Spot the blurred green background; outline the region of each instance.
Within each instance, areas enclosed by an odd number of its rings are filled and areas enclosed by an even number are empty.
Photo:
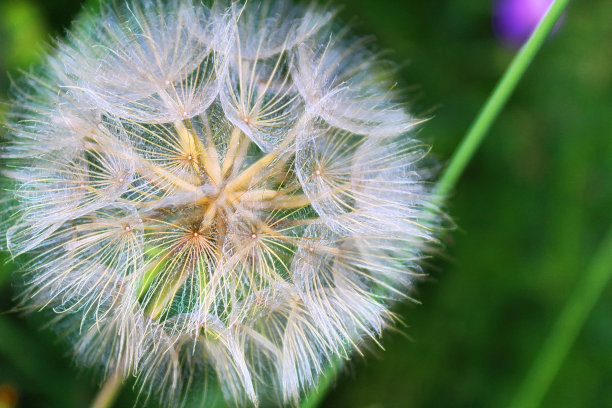
[[[397,407],[505,407],[529,368],[558,313],[588,265],[612,218],[612,2],[604,0],[571,3],[561,30],[543,48],[458,185],[447,209],[458,228],[445,238],[443,250],[428,264],[429,280],[422,283],[416,296],[422,303],[402,305],[398,311],[408,326],[401,333],[387,332],[383,340],[385,351],[376,350],[348,365],[322,406],[332,407],[392,408]],[[491,5],[489,1],[361,0],[334,0],[331,4],[341,6],[340,19],[353,23],[356,34],[374,34],[380,47],[392,51],[386,56],[399,64],[398,81],[417,116],[431,118],[419,131],[442,164],[446,161],[514,54],[497,43],[491,28]],[[96,383],[73,365],[67,348],[50,331],[39,329],[45,323],[40,315],[25,318],[15,313],[0,313],[0,408],[6,408],[18,397],[17,407],[86,407],[96,393]],[[603,294],[545,399],[543,407],[612,407],[612,285]],[[18,76],[17,70],[37,61],[45,43],[62,34],[83,6],[78,0],[0,0],[0,100],[7,100],[8,72]],[[8,312],[13,306],[12,265],[0,266],[0,312]],[[128,388],[122,391],[117,407],[132,407],[135,394]]]

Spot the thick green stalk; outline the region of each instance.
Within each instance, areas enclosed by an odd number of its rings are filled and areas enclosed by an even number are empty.
[[[443,201],[452,190],[493,123],[505,105],[526,70],[548,36],[570,0],[555,0],[546,14],[528,40],[514,58],[483,107],[471,125],[452,157],[447,167],[436,185],[434,192],[439,201]],[[323,399],[331,385],[333,378],[338,370],[340,362],[332,366],[327,374],[316,388],[312,390],[301,405],[300,408],[316,408]]]
[[[92,404],[90,408],[108,408],[112,407],[119,393],[122,383],[122,376],[118,373],[113,373],[106,381],[103,386],[100,390]]]
[[[336,358],[332,363],[329,369],[321,379],[317,387],[311,392],[308,395],[300,404],[300,408],[316,408],[320,405],[324,398],[328,389],[331,388],[334,381],[341,366],[341,360]]]
[[[436,186],[435,192],[442,199],[450,193],[469,162],[490,128],[516,87],[519,81],[560,17],[570,0],[555,0],[531,36],[514,58],[485,104],[471,125],[463,139],[453,155],[449,164]]]
[[[595,304],[612,276],[612,227],[601,244],[592,262],[565,305],[542,348],[510,406],[512,408],[534,408],[539,406],[560,368],[563,362]]]

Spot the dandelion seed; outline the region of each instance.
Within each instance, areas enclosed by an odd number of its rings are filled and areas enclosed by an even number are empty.
[[[296,403],[336,357],[347,358],[369,341],[377,342],[384,328],[394,323],[393,302],[406,298],[420,271],[419,260],[434,241],[435,209],[427,181],[430,171],[421,163],[428,150],[410,134],[417,121],[398,102],[385,68],[363,42],[332,33],[330,21],[333,13],[284,1],[207,6],[188,0],[153,1],[133,0],[123,7],[108,6],[85,22],[77,23],[67,41],[59,42],[41,71],[27,74],[16,92],[8,123],[8,140],[1,151],[14,183],[15,205],[6,211],[8,248],[16,258],[28,252],[23,307],[51,311],[57,329],[73,341],[79,363],[99,367],[104,375],[136,376],[144,399],[151,395],[172,406],[185,400],[208,380],[221,387],[227,399],[237,404]]]

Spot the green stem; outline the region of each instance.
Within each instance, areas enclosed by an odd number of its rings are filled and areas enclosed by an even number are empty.
[[[122,376],[118,373],[113,373],[107,380],[99,392],[91,406],[91,408],[110,408],[116,400],[122,384]]]
[[[612,227],[601,244],[591,264],[565,305],[542,348],[510,406],[512,408],[534,408],[539,406],[560,368],[563,362],[595,304],[612,276]]]
[[[559,19],[570,0],[555,0],[546,14],[528,40],[514,58],[476,118],[471,125],[463,139],[453,155],[448,165],[434,189],[434,193],[437,200],[442,201],[452,190],[490,128],[511,95],[526,70]],[[318,386],[311,391],[300,406],[302,408],[316,408],[323,399],[331,385],[334,377],[339,369],[340,362],[336,361],[331,367]]]
[[[323,400],[327,392],[331,387],[341,367],[341,360],[338,358],[332,362],[329,369],[322,377],[317,387],[313,389],[301,403],[299,408],[317,408]]]
[[[514,58],[487,101],[471,125],[459,146],[454,153],[448,166],[437,184],[435,191],[440,199],[444,199],[453,188],[477,149],[486,135],[492,124],[499,114],[516,87],[519,81],[546,39],[570,0],[556,0],[552,5],[531,36]]]

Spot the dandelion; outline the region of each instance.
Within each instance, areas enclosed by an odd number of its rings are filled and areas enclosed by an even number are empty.
[[[5,174],[13,180],[14,204],[6,210],[6,242],[14,258],[24,255],[25,285],[21,299],[23,308],[51,310],[57,330],[73,342],[78,363],[99,368],[104,377],[137,378],[144,399],[151,395],[170,405],[185,401],[196,388],[205,393],[211,382],[220,385],[228,401],[238,404],[296,403],[335,359],[346,358],[372,341],[377,342],[384,328],[398,320],[391,310],[395,301],[407,298],[421,270],[418,264],[433,240],[435,205],[427,181],[430,172],[422,163],[428,149],[409,134],[418,123],[397,100],[387,68],[365,42],[331,32],[332,12],[281,1],[207,6],[187,0],[156,1],[134,0],[124,6],[108,5],[75,25],[65,42],[58,42],[40,69],[25,75],[15,94],[2,155],[6,162]]]

